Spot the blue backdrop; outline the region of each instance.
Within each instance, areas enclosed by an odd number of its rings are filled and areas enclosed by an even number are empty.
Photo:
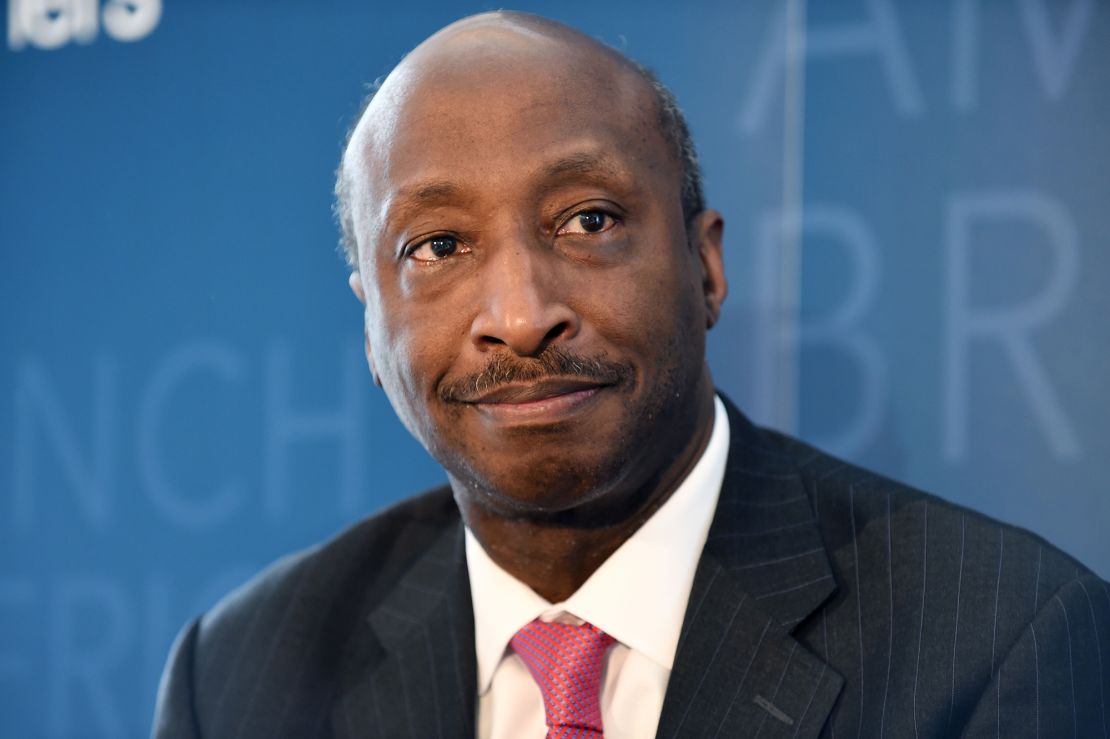
[[[340,140],[367,84],[439,25],[490,6],[469,2],[382,3],[278,1],[9,0],[0,70],[0,624],[0,735],[18,737],[143,736],[148,730],[157,679],[170,642],[183,623],[277,555],[316,541],[396,498],[442,480],[440,471],[398,423],[364,368],[359,306],[348,290],[329,209]],[[724,212],[731,297],[710,342],[717,382],[758,420],[789,430],[844,456],[1042,534],[1108,577],[1110,504],[1109,296],[1110,272],[1110,4],[1093,0],[893,0],[660,3],[520,2],[519,6],[575,25],[655,68],[686,108],[705,164],[709,200]]]

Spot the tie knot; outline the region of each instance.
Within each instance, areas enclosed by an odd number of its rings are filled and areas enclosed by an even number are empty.
[[[540,688],[544,704],[549,739],[571,735],[575,732],[584,737],[602,737],[602,723],[600,705],[601,677],[607,650],[615,643],[615,639],[591,624],[578,625],[542,622],[537,619],[520,629],[511,640],[511,647],[524,663]]]

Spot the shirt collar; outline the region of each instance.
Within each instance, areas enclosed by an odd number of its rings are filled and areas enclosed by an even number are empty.
[[[709,441],[698,462],[666,502],[563,603],[551,604],[493,562],[469,529],[465,531],[466,555],[475,620],[475,640],[479,693],[484,695],[514,633],[540,615],[547,620],[563,612],[594,624],[629,648],[641,652],[667,670],[672,669],[682,623],[697,564],[706,540],[724,477],[730,434],[726,411],[720,398],[714,397],[714,422]]]

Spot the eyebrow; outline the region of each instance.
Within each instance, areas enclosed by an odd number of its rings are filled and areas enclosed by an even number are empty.
[[[612,176],[617,176],[620,170],[613,166],[612,160],[605,155],[587,152],[580,152],[565,156],[543,167],[542,173],[545,178],[554,179],[575,176],[581,177]]]
[[[454,183],[446,180],[434,180],[419,183],[403,188],[399,193],[395,200],[398,206],[405,209],[427,205],[434,205],[461,198],[462,194],[461,188]]]
[[[387,208],[387,221],[393,222],[406,217],[408,213],[417,212],[423,209],[447,204],[461,200],[464,196],[462,188],[453,182],[446,180],[430,180],[403,187]]]

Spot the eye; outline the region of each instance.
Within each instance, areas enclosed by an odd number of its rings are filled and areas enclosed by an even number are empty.
[[[556,231],[560,235],[575,234],[591,234],[603,232],[613,227],[617,220],[603,210],[584,210],[575,214]]]
[[[456,237],[445,235],[439,235],[427,239],[419,243],[407,255],[418,262],[436,262],[457,254],[470,252],[469,248],[460,244]]]

